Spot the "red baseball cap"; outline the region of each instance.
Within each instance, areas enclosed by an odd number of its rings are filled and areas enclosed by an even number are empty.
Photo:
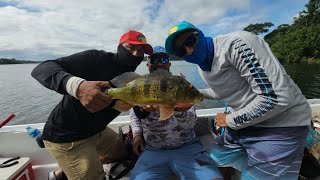
[[[120,39],[119,44],[126,43],[124,42],[131,44],[139,44],[144,45],[144,51],[146,54],[151,55],[153,54],[153,50],[151,45],[147,43],[146,37],[141,33],[133,30],[130,30],[122,35]]]

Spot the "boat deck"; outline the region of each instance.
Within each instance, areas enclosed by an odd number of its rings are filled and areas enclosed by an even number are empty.
[[[36,179],[47,179],[48,175],[48,172],[56,170],[59,168],[57,164],[51,156],[47,153],[48,152],[44,149],[39,148],[35,140],[29,137],[26,131],[26,127],[30,126],[42,130],[45,123],[38,123],[36,124],[30,124],[9,126],[5,126],[0,129],[0,157],[10,158],[18,156],[23,157],[29,157],[31,160],[33,170],[35,174]],[[224,112],[224,108],[215,108],[213,109],[207,109],[197,110],[197,115],[200,117],[208,117],[209,119],[213,119],[217,113]],[[115,130],[117,133],[119,127],[129,123],[129,116],[119,116],[112,122],[108,126]],[[200,139],[208,151],[210,150],[212,139],[211,134],[204,134],[206,135],[201,135]],[[311,106],[314,113],[320,113],[320,99],[316,99],[312,100],[308,100]],[[105,165],[104,167],[107,172],[111,165]],[[128,179],[127,175],[126,177],[122,179]]]

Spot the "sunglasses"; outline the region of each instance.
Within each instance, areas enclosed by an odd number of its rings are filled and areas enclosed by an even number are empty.
[[[189,36],[188,36],[182,44],[176,48],[175,49],[175,55],[179,57],[184,57],[186,54],[187,53],[185,47],[193,47],[197,42],[197,38],[196,34],[198,33],[193,33]]]
[[[150,63],[156,65],[154,64],[158,64],[160,61],[162,64],[166,64],[169,63],[169,58],[165,57],[160,57],[162,58],[152,58],[150,59]]]

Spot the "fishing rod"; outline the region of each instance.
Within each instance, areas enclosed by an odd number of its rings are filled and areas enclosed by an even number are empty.
[[[218,131],[214,129],[209,127],[209,126],[203,124],[198,121],[196,121],[196,123],[208,129],[212,132],[217,135],[218,134],[220,133]]]
[[[6,119],[1,122],[0,123],[0,128],[2,128],[4,126],[16,116],[15,114],[10,114]]]
[[[197,121],[196,122],[196,123],[202,126],[207,128],[208,129],[216,135],[217,139],[216,139],[218,144],[221,146],[222,146],[226,143],[224,141],[225,135],[225,129],[226,128],[222,127],[216,126],[216,125],[215,121],[212,126],[213,126],[216,128],[214,129]],[[228,111],[228,106],[227,102],[223,101],[224,105],[224,113],[231,113],[229,112]],[[216,130],[217,127],[218,127],[218,130]]]

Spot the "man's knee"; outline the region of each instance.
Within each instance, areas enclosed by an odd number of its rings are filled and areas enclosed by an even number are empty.
[[[97,148],[97,149],[99,156],[100,161],[104,164],[107,164],[115,161],[119,161],[125,159],[128,155],[128,147],[122,141],[119,137],[118,134],[108,127],[101,133],[101,134],[98,141]]]
[[[100,161],[97,153],[95,147],[97,139],[97,136],[94,136],[83,140],[70,143],[65,143],[61,144],[48,142],[45,142],[46,148],[49,152],[56,160],[58,164],[65,173],[69,179],[102,179],[105,175],[102,165]]]

